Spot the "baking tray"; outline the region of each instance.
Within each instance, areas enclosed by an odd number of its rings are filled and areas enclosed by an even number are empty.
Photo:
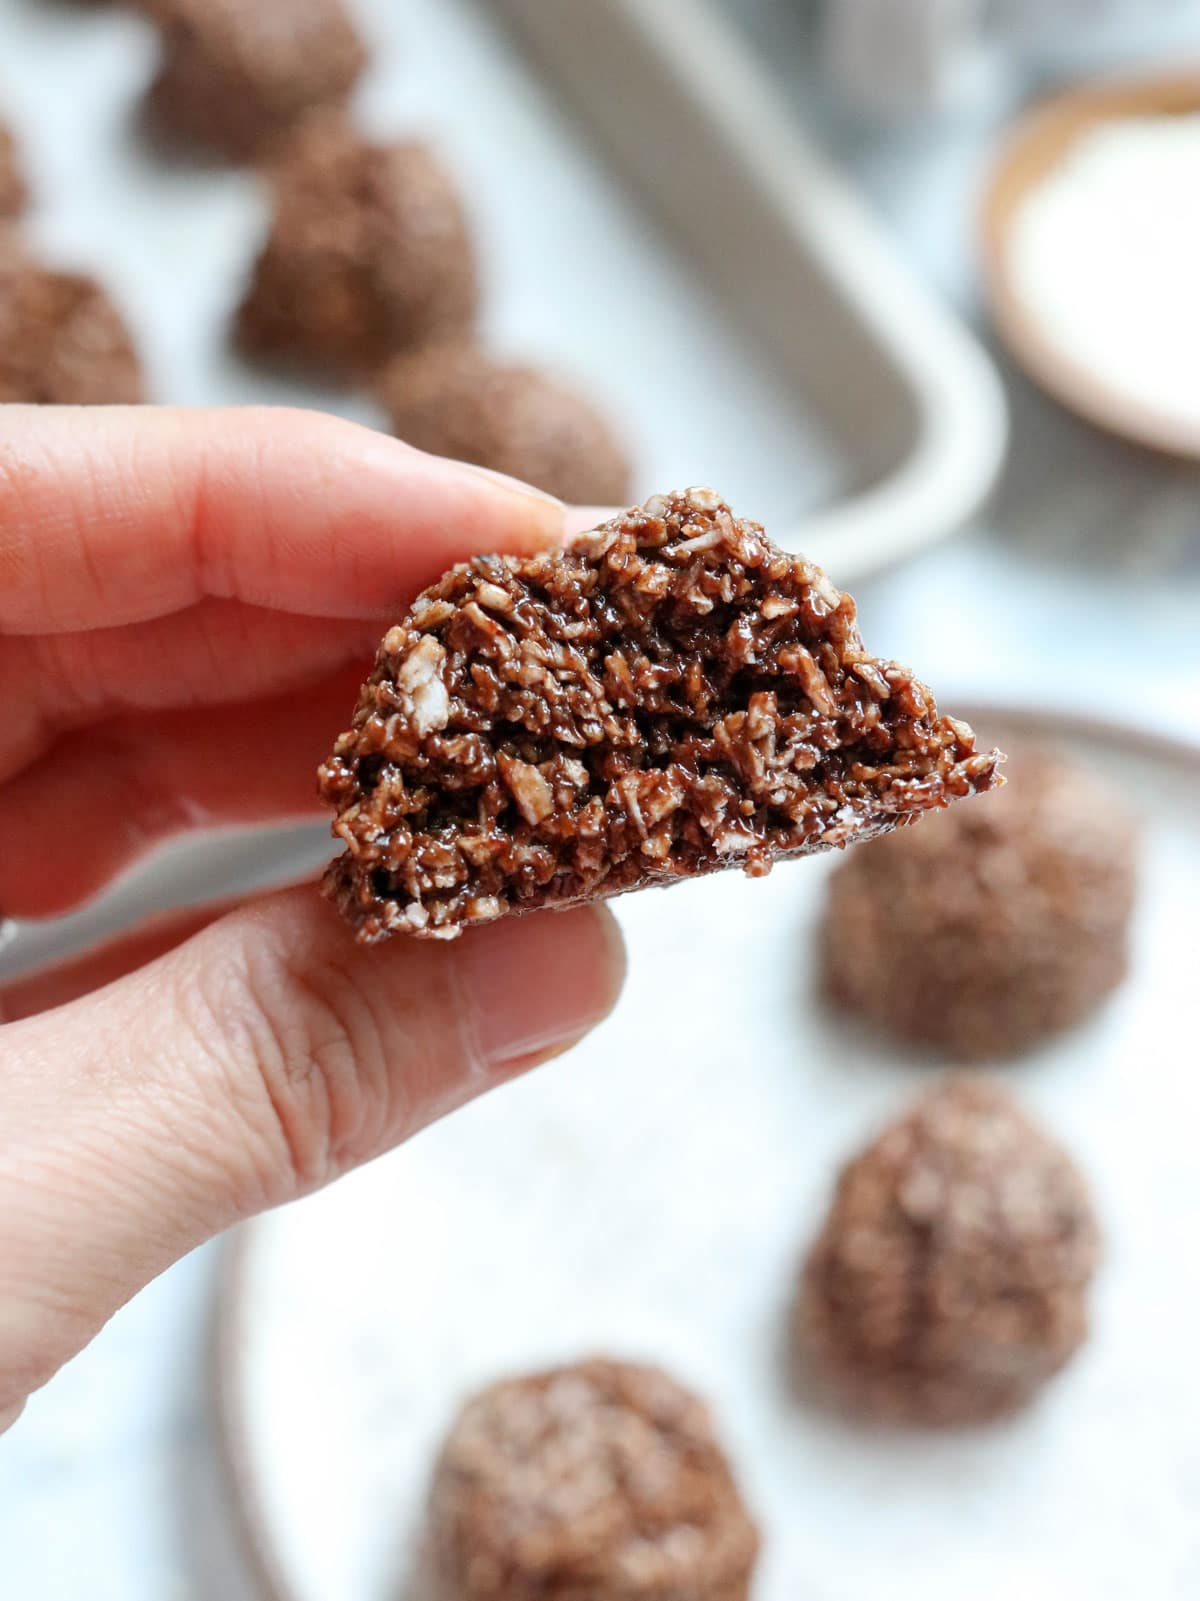
[[[996,373],[973,336],[904,270],[884,234],[810,138],[804,135],[744,36],[707,0],[593,0],[584,8],[556,0],[494,0],[560,84],[570,103],[664,219],[727,306],[821,420],[852,470],[839,501],[774,528],[777,540],[828,565],[843,585],[913,553],[958,528],[977,509],[1000,464],[1006,437],[1005,405]]]
[[[455,1116],[333,1189],[247,1226],[228,1254],[216,1338],[216,1400],[234,1496],[254,1567],[271,1601],[395,1601],[413,1562],[432,1451],[465,1393],[501,1374],[602,1350],[662,1362],[710,1396],[767,1538],[755,1601],[961,1601],[1193,1600],[1200,1591],[1200,1390],[1195,1383],[1195,1329],[1200,1302],[1195,1145],[1200,1083],[1193,1029],[1195,886],[1200,868],[1200,743],[1147,737],[1121,724],[957,705],[1011,749],[1034,738],[1062,745],[1109,774],[1145,821],[1145,853],[1130,978],[1094,1022],[1004,1070],[1006,1080],[1066,1141],[1091,1177],[1107,1241],[1090,1343],[1033,1408],[1005,1425],[940,1435],[863,1429],[798,1401],[787,1382],[785,1326],[800,1256],[818,1226],[836,1166],[937,1071],[925,1057],[897,1054],[824,1011],[813,991],[813,943],[829,858],[781,868],[762,883],[731,874],[613,902],[630,947],[629,987],[611,1021],[567,1058]]]
[[[477,214],[489,284],[488,330],[501,344],[560,362],[589,381],[623,419],[638,454],[638,494],[712,480],[744,510],[771,520],[777,536],[831,563],[843,584],[952,530],[973,512],[993,477],[1004,442],[1003,407],[995,374],[971,336],[903,272],[882,235],[788,115],[742,37],[703,0],[497,0],[488,8],[468,0],[355,0],[377,56],[360,101],[368,125],[433,134],[456,161]],[[167,160],[141,137],[137,106],[155,56],[153,32],[134,15],[25,0],[0,0],[0,104],[22,132],[40,204],[33,227],[52,254],[95,265],[114,288],[143,340],[155,397],[186,403],[291,399],[375,421],[370,405],[335,390],[268,377],[233,360],[222,337],[262,227],[262,193],[251,175]],[[564,94],[558,104],[496,19],[503,16]],[[613,178],[609,157],[635,182],[640,199]]]

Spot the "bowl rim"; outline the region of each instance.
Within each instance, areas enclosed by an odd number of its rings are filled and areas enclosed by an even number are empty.
[[[1067,408],[1103,430],[1170,457],[1200,461],[1200,425],[1136,401],[1064,353],[1025,302],[1015,284],[1010,261],[1011,221],[1025,198],[1060,165],[1079,139],[1098,124],[1144,115],[1174,116],[1200,113],[1200,65],[1106,79],[1070,88],[1034,106],[1010,127],[990,165],[978,210],[977,233],[984,289],[993,325],[1010,354],[1038,385]]]

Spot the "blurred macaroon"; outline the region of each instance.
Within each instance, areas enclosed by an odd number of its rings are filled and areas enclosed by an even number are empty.
[[[0,225],[19,216],[24,210],[28,200],[28,191],[23,177],[16,139],[5,123],[0,122]]]
[[[1130,918],[1135,901],[1138,831],[1120,796],[1096,774],[1061,755],[1036,749],[1014,759],[1006,769],[1007,785],[983,807],[957,808],[851,852],[831,877],[822,935],[825,987],[835,1003],[893,1039],[964,1062],[1012,1059],[1089,1018],[1120,983],[1128,968]]]
[[[871,1418],[933,1427],[982,1423],[1018,1411],[1071,1360],[1088,1333],[1088,1290],[1100,1256],[1100,1237],[1087,1186],[1068,1153],[1036,1124],[1001,1085],[979,1076],[957,1076],[936,1087],[862,1150],[840,1173],[828,1214],[804,1267],[796,1319],[797,1364],[843,1406]]]
[[[139,403],[144,397],[141,364],[131,335],[122,316],[103,286],[86,274],[56,270],[40,264],[9,244],[0,249],[0,401],[70,405]]]
[[[530,484],[569,503],[622,507],[628,504],[632,485],[629,458],[605,416],[571,385],[537,367],[495,359],[475,344],[456,342],[435,345],[393,361],[380,376],[378,390],[395,434],[424,451],[489,468]]]
[[[235,335],[243,352],[256,358],[303,366],[344,380],[373,374],[396,355],[430,341],[463,334],[474,322],[479,296],[476,256],[464,202],[454,177],[431,147],[419,142],[371,143],[336,114],[310,118],[281,152],[271,173],[274,203],[269,233],[238,315]]]
[[[429,1513],[433,1601],[675,1601],[746,1601],[760,1543],[705,1404],[658,1368],[597,1359],[498,1382],[467,1402],[445,1442],[433,1476]]]
[[[148,0],[142,0],[162,29],[162,57],[146,106],[153,129],[174,141],[238,162],[264,157],[276,141],[315,108],[344,106],[366,66],[369,56],[343,0]]]

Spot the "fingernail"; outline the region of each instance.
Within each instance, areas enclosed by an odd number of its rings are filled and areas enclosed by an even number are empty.
[[[562,502],[555,497],[523,481],[511,476],[491,469],[468,463],[455,463],[461,470],[485,479],[497,486],[554,508],[561,515],[565,508]]]
[[[355,438],[356,459],[360,464],[366,453],[385,471],[398,472],[406,476],[411,472],[411,462],[414,455],[423,458],[426,473],[449,478],[484,480],[491,486],[519,496],[562,521],[565,511],[564,503],[546,492],[512,476],[488,468],[447,457],[431,455],[383,433],[372,431],[370,439]]]
[[[610,1012],[619,993],[624,974],[624,949],[611,913],[594,906],[559,913],[545,912],[509,919],[465,935],[458,949],[460,989],[480,1063],[490,1070],[512,1070],[542,1061],[575,1043]]]
[[[575,540],[594,531],[613,518],[620,515],[625,508],[591,505],[568,507],[565,512],[564,531],[565,541],[568,546]]]

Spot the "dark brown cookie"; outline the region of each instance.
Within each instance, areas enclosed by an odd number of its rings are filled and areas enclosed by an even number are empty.
[[[104,289],[89,276],[50,270],[14,251],[0,252],[0,402],[64,404],[100,404],[137,403],[143,398],[140,362],[125,323]]]
[[[374,371],[400,352],[434,339],[462,334],[474,320],[478,297],[475,257],[460,190],[437,156],[423,143],[376,145],[365,142],[338,117],[312,118],[284,150],[274,173],[274,219],[238,319],[238,341],[249,355],[298,363],[348,376]]]
[[[27,189],[22,175],[16,141],[12,133],[4,124],[0,122],[0,222],[19,216],[24,209],[28,198]]]
[[[466,1405],[445,1443],[434,1476],[429,1509],[437,1601],[746,1601],[759,1539],[703,1403],[658,1369],[595,1360],[493,1385]]]
[[[162,27],[162,62],[150,90],[149,111],[154,126],[173,139],[212,150],[230,159],[249,160],[260,156],[314,108],[344,105],[366,64],[367,54],[342,0],[152,0],[144,3]]]
[[[892,1035],[964,1061],[1013,1058],[1053,1033],[1085,1020],[1122,979],[1127,967],[1129,922],[1135,894],[1137,829],[1118,797],[1091,773],[1054,755],[1035,753],[1011,765],[1005,790],[989,807],[952,812],[925,829],[879,842],[843,863],[831,879],[824,929],[824,961],[828,989],[837,1002]]]
[[[630,491],[629,460],[605,418],[579,393],[556,378],[533,367],[496,360],[475,345],[454,343],[433,346],[394,361],[385,371],[378,386],[396,434],[422,450],[486,467],[527,482],[571,504],[626,505]]]
[[[978,753],[968,726],[939,715],[931,694],[906,668],[871,657],[857,632],[854,602],[811,563],[773,547],[758,524],[736,520],[712,490],[695,489],[623,514],[568,547],[525,558],[483,557],[457,567],[415,601],[406,619],[388,631],[354,717],[319,776],[346,850],[329,868],[325,887],[365,943],[398,931],[443,939],[504,914],[561,906],[737,866],[760,877],[778,860],[864,839],[997,783],[998,752]]]
[[[931,1426],[984,1422],[1021,1408],[1073,1355],[1088,1333],[1087,1291],[1099,1257],[1099,1236],[1086,1186],[1066,1152],[1038,1128],[1005,1090],[985,1079],[960,1077],[946,1081],[884,1132],[842,1171],[827,1220],[806,1264],[797,1320],[801,1356],[837,1398],[868,1414]]]

